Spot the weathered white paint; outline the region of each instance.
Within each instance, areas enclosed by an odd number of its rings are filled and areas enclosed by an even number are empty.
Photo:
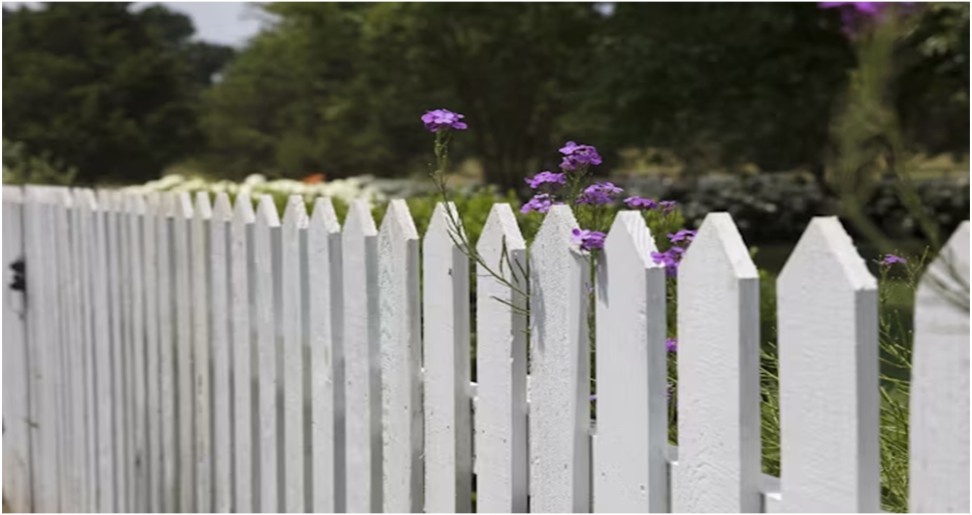
[[[143,268],[144,264],[142,228],[146,210],[145,199],[140,195],[126,195],[127,206],[126,213],[129,274],[129,326],[127,346],[130,350],[131,369],[128,376],[131,387],[130,417],[131,449],[129,457],[132,476],[130,491],[132,509],[136,512],[143,513],[148,511],[149,490],[148,462],[146,356],[145,323],[145,292]]]
[[[476,295],[477,337],[477,393],[475,417],[475,470],[477,477],[477,511],[482,513],[501,512],[526,513],[528,492],[527,436],[527,326],[524,311],[526,307],[526,246],[509,203],[493,204],[477,244],[477,253],[490,270],[478,262],[476,271],[477,285]],[[489,270],[504,278],[508,285],[493,276]]]
[[[344,511],[344,411],[343,304],[343,285],[340,226],[330,199],[318,198],[315,202],[307,231],[307,321],[310,358],[309,362],[311,381],[311,428],[309,437],[311,441],[311,478],[308,486],[312,492],[310,511],[317,513],[335,513]]]
[[[255,447],[254,436],[258,434],[256,425],[258,420],[251,405],[258,399],[252,364],[255,352],[253,315],[250,296],[253,269],[251,265],[253,239],[252,234],[255,215],[250,197],[246,194],[240,194],[236,199],[230,233],[232,325],[233,451],[232,465],[233,475],[233,511],[239,513],[255,512],[258,507],[256,487],[260,478],[254,475],[258,465],[259,455]]]
[[[596,280],[597,398],[597,433],[593,441],[593,511],[598,512],[668,512],[666,457],[668,425],[666,403],[666,324],[665,273],[663,268],[652,262],[649,255],[657,249],[640,212],[624,211],[618,213],[606,239],[604,252],[598,260]]]
[[[277,366],[275,315],[275,299],[276,295],[273,256],[274,231],[279,231],[279,216],[270,195],[262,195],[258,207],[253,234],[254,298],[256,330],[256,363],[258,379],[258,404],[259,436],[257,445],[260,452],[259,471],[259,508],[261,512],[281,512],[279,501],[278,453]]]
[[[695,240],[685,254],[678,272],[678,432],[680,460],[679,475],[674,478],[673,512],[753,512],[759,509],[759,480],[761,470],[759,392],[759,274],[729,213],[710,213],[705,219]]]
[[[379,313],[378,290],[377,234],[373,219],[365,202],[358,199],[350,205],[344,228],[342,243],[344,274],[344,340],[346,406],[354,408],[347,410],[345,430],[346,446],[346,511],[351,512],[376,512],[382,510],[382,486],[381,391],[378,317],[373,314]]]
[[[230,328],[231,320],[229,312],[230,295],[229,226],[233,213],[229,197],[224,191],[216,195],[209,230],[210,305],[211,309],[212,405],[213,512],[229,513],[232,506],[232,437],[230,364]]]
[[[192,271],[190,226],[193,216],[191,198],[188,193],[182,192],[177,195],[173,223],[173,237],[174,301],[176,320],[176,367],[177,393],[175,402],[178,420],[178,469],[179,511],[196,511],[195,496],[196,487],[195,472],[196,468],[194,448],[195,441],[194,432],[194,388],[192,324]]]
[[[590,512],[590,388],[588,320],[588,293],[592,287],[589,269],[589,256],[580,252],[572,242],[571,231],[578,226],[570,209],[563,204],[551,208],[537,234],[530,251],[531,311],[531,389],[529,425],[530,439],[530,510],[540,512]]]
[[[56,395],[59,373],[55,344],[57,336],[56,320],[51,320],[57,313],[54,294],[55,286],[51,284],[51,272],[54,267],[50,262],[55,254],[51,247],[53,228],[50,223],[49,209],[45,202],[46,192],[44,188],[36,186],[27,186],[25,193],[26,204],[24,231],[26,284],[28,292],[27,299],[29,344],[28,349],[31,430],[30,441],[33,464],[33,510],[40,512],[53,512],[59,510],[60,476],[58,457]],[[31,309],[34,307],[49,306],[49,309]]]
[[[126,421],[128,392],[126,380],[126,351],[124,343],[124,325],[123,321],[125,304],[123,300],[125,280],[127,273],[123,265],[123,256],[121,238],[121,193],[116,191],[107,191],[105,195],[105,209],[107,229],[107,264],[112,273],[108,273],[109,289],[109,312],[111,343],[112,402],[113,420],[113,440],[115,464],[115,498],[116,508],[120,510],[130,510],[128,502],[128,486],[131,479],[128,457]]]
[[[175,326],[177,322],[176,311],[175,233],[176,224],[183,223],[175,218],[179,202],[176,193],[162,193],[160,200],[160,215],[156,221],[157,237],[158,280],[159,356],[159,399],[161,418],[160,434],[162,459],[161,496],[162,512],[174,512],[178,510],[180,500],[178,488],[179,454],[176,404],[177,386],[176,381],[177,331]]]
[[[910,481],[909,509],[913,512],[970,512],[969,472],[970,468],[969,425],[970,386],[969,291],[970,247],[969,222],[965,221],[958,228],[925,272],[916,293],[915,331],[912,372],[910,427]]]
[[[423,430],[421,375],[421,345],[419,281],[418,234],[405,201],[397,198],[389,203],[378,237],[378,254],[379,272],[381,375],[382,382],[383,512],[418,512],[423,510],[423,479],[422,460],[424,435]]]
[[[283,389],[283,459],[284,511],[292,513],[305,512],[303,390],[304,365],[302,353],[304,340],[302,315],[301,238],[307,227],[308,219],[304,203],[301,195],[291,195],[288,199],[282,226],[281,268],[282,272],[282,318],[280,322],[283,335],[282,355],[283,373],[281,378]]]
[[[109,295],[109,276],[112,272],[108,265],[107,248],[107,194],[100,192],[97,202],[92,193],[87,200],[94,208],[92,219],[94,234],[94,240],[90,250],[90,272],[93,289],[94,341],[95,399],[97,409],[95,424],[97,435],[97,511],[106,512],[116,511],[113,423],[113,401],[110,330]],[[35,509],[41,511],[35,504]]]
[[[94,229],[94,216],[95,204],[93,192],[87,189],[77,189],[72,192],[74,199],[73,228],[75,245],[76,272],[80,295],[76,309],[81,321],[79,328],[81,335],[81,367],[83,376],[84,390],[83,420],[85,434],[84,471],[85,493],[84,510],[90,512],[98,511],[97,501],[98,493],[98,461],[96,417],[97,410],[94,361],[95,337],[94,290],[91,255],[92,248],[96,241]]]
[[[781,423],[781,468],[783,509],[790,512],[846,511],[851,512],[877,512],[880,507],[879,470],[879,416],[876,282],[836,217],[816,217],[809,224],[779,276],[777,289],[778,303]]]
[[[195,207],[190,225],[190,251],[192,310],[192,337],[194,430],[195,444],[195,510],[202,512],[212,512],[212,461],[211,376],[210,372],[211,362],[209,276],[209,237],[212,208],[208,192],[197,192],[195,199]]]
[[[3,324],[2,328],[3,362],[3,475],[4,479],[3,490],[4,498],[13,512],[32,512],[30,442],[29,368],[28,353],[27,310],[26,298],[23,291],[17,291],[10,287],[14,279],[12,264],[25,258],[24,237],[24,208],[23,189],[15,186],[3,186],[3,241],[2,252],[3,274]]]
[[[453,239],[458,240],[458,234],[448,215],[460,225],[459,214],[453,204],[438,203],[435,208],[423,242],[423,303],[425,436],[425,512],[471,512],[472,472],[472,440],[469,386],[470,377],[469,258]]]
[[[146,208],[140,231],[144,265],[143,269],[145,314],[145,355],[147,446],[147,472],[148,478],[147,509],[151,514],[163,511],[162,498],[163,469],[162,464],[162,422],[160,385],[159,275],[158,229],[162,218],[161,198],[155,191],[145,197]]]

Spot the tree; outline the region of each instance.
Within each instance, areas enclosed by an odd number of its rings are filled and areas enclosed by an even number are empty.
[[[197,122],[199,93],[231,54],[227,49],[190,41],[194,29],[188,18],[157,5],[136,12],[126,3],[46,3],[37,8],[3,9],[4,138],[24,144],[25,151],[32,155],[46,155],[78,170],[77,182],[84,183],[99,181],[141,181],[155,176],[165,166],[198,150],[201,137]]]

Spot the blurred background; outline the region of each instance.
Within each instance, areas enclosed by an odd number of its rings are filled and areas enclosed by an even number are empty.
[[[418,119],[424,111],[441,107],[464,113],[471,129],[454,137],[451,185],[466,192],[489,192],[516,200],[527,198],[523,177],[558,165],[558,149],[566,139],[596,145],[605,159],[597,172],[636,194],[678,200],[688,225],[697,225],[707,211],[730,210],[748,242],[769,249],[781,242],[781,260],[814,214],[841,214],[850,230],[884,251],[938,244],[969,212],[969,4],[952,3],[900,4],[874,9],[815,3],[560,3],[381,3],[157,4],[151,3],[5,3],[3,9],[3,181],[105,186],[142,184],[172,173],[166,188],[252,182],[285,184],[340,184],[353,196],[367,190],[378,199],[427,193],[433,141]]]

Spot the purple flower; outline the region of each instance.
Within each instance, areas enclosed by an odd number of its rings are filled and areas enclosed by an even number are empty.
[[[652,252],[651,255],[653,262],[664,265],[666,273],[669,277],[676,277],[682,254],[685,252],[685,248],[674,246],[664,252]]]
[[[594,146],[578,144],[572,141],[569,141],[558,151],[564,155],[560,166],[562,170],[569,171],[574,170],[581,166],[597,165],[601,164],[602,159]]]
[[[890,266],[896,264],[906,264],[907,260],[899,256],[892,254],[887,254],[879,261],[880,265],[885,266]]]
[[[572,230],[572,239],[575,244],[579,245],[582,250],[588,250],[603,249],[604,245],[605,233],[598,231],[593,231],[576,228]]]
[[[533,197],[520,208],[521,213],[527,213],[534,211],[541,213],[545,213],[549,211],[550,207],[554,204],[554,200],[552,196],[546,193],[540,193]]]
[[[466,130],[468,125],[460,120],[465,116],[445,109],[436,109],[427,112],[421,117],[426,129],[432,132],[439,132],[445,130]]]
[[[602,205],[611,203],[616,196],[624,191],[610,182],[596,183],[588,186],[576,200],[577,204],[585,204]]]
[[[665,213],[670,213],[676,208],[677,204],[675,201],[667,200],[658,202],[658,207]]]
[[[865,25],[872,20],[880,22],[888,8],[893,8],[896,4],[899,6],[911,6],[914,2],[819,2],[818,7],[825,9],[837,9],[840,11],[843,28],[843,32],[850,37],[854,37],[860,30]]]
[[[635,209],[639,209],[650,210],[658,208],[658,203],[652,199],[636,196],[632,196],[627,198],[623,201],[628,208]]]
[[[873,15],[879,13],[885,4],[884,2],[820,2],[818,6],[825,9],[834,8],[844,9],[846,8],[867,15]]]
[[[678,342],[677,338],[667,338],[665,342],[667,352],[677,352],[677,346]]]
[[[545,184],[549,184],[558,187],[566,184],[566,173],[556,173],[548,171],[542,171],[534,176],[524,179],[531,189],[537,189],[541,187]]]
[[[674,234],[670,233],[668,235],[668,239],[673,243],[685,242],[688,243],[694,240],[697,233],[695,230],[681,229]]]

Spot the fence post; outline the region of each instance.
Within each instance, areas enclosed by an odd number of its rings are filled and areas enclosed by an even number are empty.
[[[277,335],[275,326],[277,294],[275,284],[274,253],[273,248],[280,225],[278,212],[270,195],[262,195],[258,207],[254,229],[254,292],[255,320],[257,325],[256,360],[258,371],[259,405],[258,413],[259,425],[259,440],[257,444],[260,452],[259,478],[260,512],[280,512],[278,456],[277,403],[278,378],[277,373]]]
[[[782,489],[783,509],[789,512],[847,511],[852,512],[877,512],[880,507],[879,472],[879,417],[876,283],[836,217],[816,217],[811,221],[779,276],[778,287]]]
[[[529,420],[530,444],[530,511],[585,512],[590,511],[590,343],[588,335],[588,297],[591,286],[589,256],[580,252],[572,242],[571,231],[578,226],[569,207],[559,204],[551,208],[539,230],[530,251],[531,289],[531,403]]]
[[[219,513],[231,512],[232,474],[231,464],[233,448],[231,411],[230,356],[230,328],[231,320],[229,311],[231,278],[229,239],[230,223],[233,215],[229,197],[224,191],[216,194],[209,230],[209,256],[211,321],[212,399],[212,420],[213,436],[212,445],[213,467],[213,511]]]
[[[969,404],[969,348],[969,249],[970,245],[969,222],[964,221],[945,245],[935,260],[929,265],[920,281],[916,295],[914,346],[910,406],[910,482],[909,509],[913,512],[969,512],[969,484]]]
[[[651,261],[650,254],[657,249],[640,212],[624,211],[618,213],[605,242],[605,248],[597,268],[596,288],[597,300],[597,398],[596,402],[597,432],[594,438],[594,479],[593,506],[595,512],[668,512],[668,490],[666,453],[668,446],[668,418],[665,396],[667,374],[665,340],[666,333],[665,270]]]
[[[24,199],[21,187],[4,185],[3,190],[3,318],[3,424],[4,428],[3,451],[4,500],[13,512],[33,512],[31,489],[30,433],[31,429],[29,379],[30,365],[28,359],[27,304],[25,296]]]
[[[344,272],[344,330],[346,406],[355,407],[346,411],[346,508],[348,512],[377,512],[382,510],[382,475],[381,398],[379,332],[378,320],[373,314],[379,311],[378,295],[377,230],[367,205],[361,199],[350,204],[344,230],[342,244]]]
[[[310,510],[317,513],[338,513],[344,511],[345,475],[344,401],[343,310],[343,279],[341,255],[341,229],[330,198],[319,198],[315,201],[307,232],[307,325],[310,356],[311,394],[311,485],[312,497]]]
[[[255,288],[253,259],[254,253],[254,230],[255,214],[250,196],[242,192],[236,197],[230,232],[230,248],[232,299],[232,356],[233,378],[233,464],[234,488],[233,511],[239,513],[249,513],[257,510],[259,476],[255,474],[259,469],[259,455],[256,440],[259,436],[257,411],[252,408],[258,397],[253,363],[256,350],[254,313],[251,309],[251,287]]]
[[[477,244],[477,252],[487,266],[477,263],[476,324],[477,407],[475,416],[474,465],[477,478],[477,511],[482,513],[501,512],[523,513],[527,511],[529,473],[527,457],[527,330],[526,303],[527,277],[526,246],[509,203],[499,203],[492,206]]]
[[[463,228],[455,204],[437,203],[424,238],[423,248],[424,368],[425,438],[425,512],[471,512],[472,472],[472,441],[469,384],[470,380],[469,301],[469,258],[456,243]],[[449,218],[458,222],[455,228]]]

